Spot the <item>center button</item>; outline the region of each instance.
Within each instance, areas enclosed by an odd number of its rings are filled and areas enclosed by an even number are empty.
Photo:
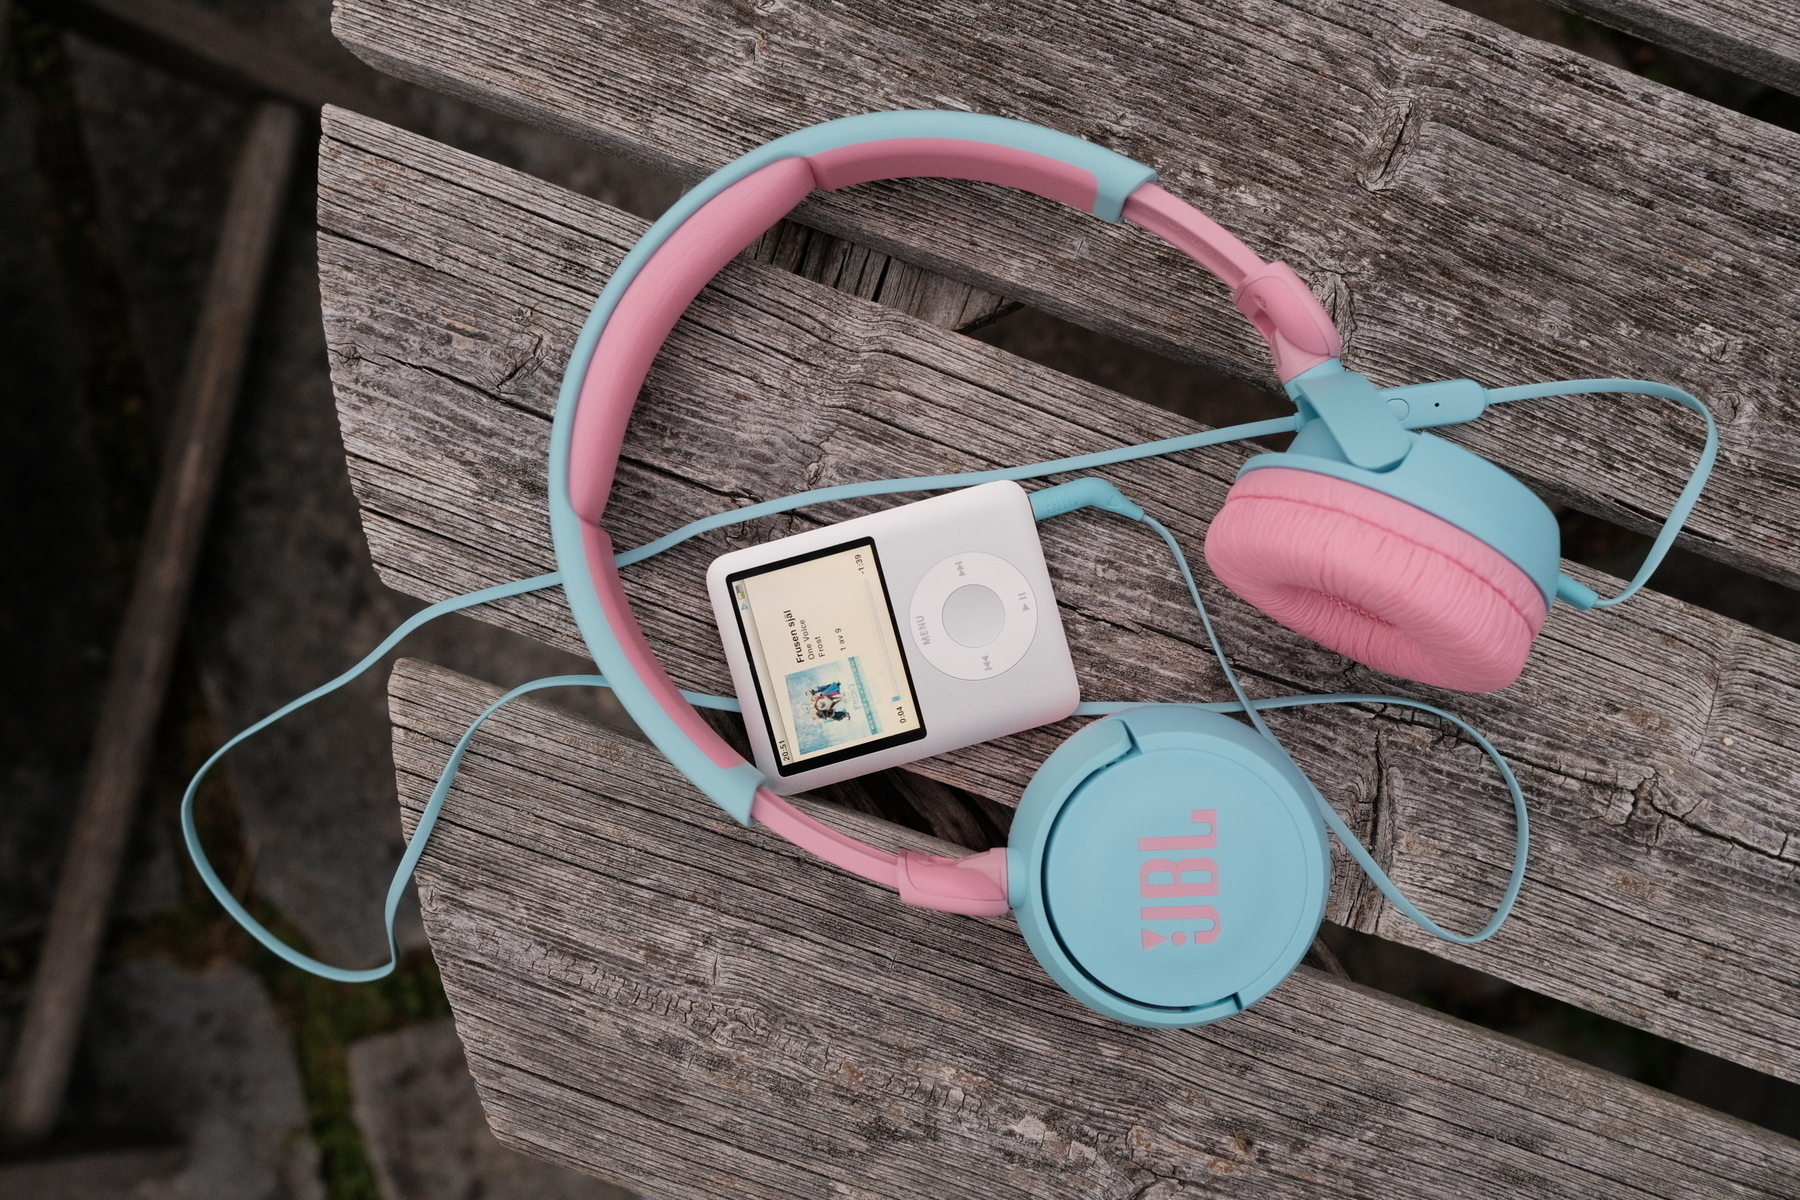
[[[1006,623],[1005,607],[1000,597],[989,588],[976,583],[957,588],[944,602],[941,618],[943,629],[954,641],[966,647],[975,648],[987,645],[998,637]]]

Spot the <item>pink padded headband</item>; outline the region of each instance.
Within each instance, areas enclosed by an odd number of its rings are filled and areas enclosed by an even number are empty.
[[[583,519],[598,522],[604,510],[631,411],[656,354],[684,310],[721,268],[816,189],[830,190],[876,180],[926,176],[972,180],[1017,187],[1085,210],[1093,207],[1094,177],[1056,159],[978,142],[910,138],[860,144],[812,156],[780,160],[735,183],[690,217],[647,262],[612,314],[584,377],[576,419],[570,467],[570,499]],[[1233,301],[1268,343],[1282,382],[1341,354],[1341,341],[1327,313],[1298,276],[1283,262],[1267,263],[1206,215],[1151,182],[1132,192],[1123,209],[1124,219],[1158,236],[1185,253],[1231,288]]]

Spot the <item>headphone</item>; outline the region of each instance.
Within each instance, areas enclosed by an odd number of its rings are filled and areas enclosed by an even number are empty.
[[[414,616],[356,667],[232,738],[194,776],[181,810],[188,849],[214,896],[269,949],[306,970],[344,981],[380,978],[394,965],[355,971],[322,964],[279,942],[219,882],[201,850],[191,811],[200,779],[231,746],[365,671],[413,628],[443,613],[560,584],[601,676],[561,676],[525,684],[493,702],[454,746],[390,887],[386,909],[393,956],[392,919],[470,743],[483,722],[513,697],[548,686],[610,686],[655,748],[738,823],[755,823],[838,867],[893,890],[905,904],[974,916],[1011,912],[1046,973],[1084,1005],[1125,1022],[1156,1027],[1196,1026],[1242,1011],[1285,979],[1310,946],[1322,919],[1330,878],[1327,829],[1398,909],[1438,937],[1467,944],[1488,938],[1504,923],[1523,881],[1529,836],[1524,797],[1502,755],[1458,717],[1415,699],[1357,694],[1250,700],[1225,655],[1179,543],[1166,528],[1102,478],[1077,478],[1030,494],[1038,520],[1090,505],[1147,525],[1164,540],[1236,699],[1208,704],[1082,704],[1076,712],[1100,716],[1053,751],[1026,788],[1006,847],[958,858],[882,850],[842,833],[765,787],[762,775],[700,717],[695,705],[736,711],[735,701],[679,690],[656,658],[629,605],[619,570],[705,531],[825,501],[1038,477],[1293,430],[1289,449],[1248,459],[1205,535],[1205,560],[1227,587],[1278,622],[1373,668],[1438,687],[1487,692],[1515,679],[1555,599],[1581,609],[1620,603],[1649,579],[1699,496],[1718,447],[1707,406],[1684,391],[1647,380],[1593,379],[1489,390],[1467,379],[1383,389],[1340,364],[1341,341],[1325,309],[1286,263],[1266,262],[1208,217],[1157,185],[1153,169],[1078,138],[1022,122],[961,112],[900,111],[838,119],[784,136],[728,164],[683,196],[627,254],[596,301],[571,354],[557,405],[549,456],[549,505],[557,572],[443,601]],[[1159,236],[1216,276],[1266,343],[1297,415],[1020,467],[817,489],[699,519],[647,545],[616,554],[603,523],[632,408],[656,354],[688,304],[722,267],[815,190],[918,175],[981,181],[1028,191]],[[1490,757],[1510,794],[1517,828],[1512,869],[1502,900],[1477,934],[1446,931],[1409,902],[1280,745],[1261,710],[1336,703],[1409,706],[1453,722]],[[1559,572],[1559,527],[1543,501],[1501,467],[1421,429],[1472,421],[1491,403],[1607,391],[1659,395],[1698,412],[1708,432],[1701,458],[1635,579],[1606,600]]]
[[[1559,527],[1530,489],[1484,458],[1415,428],[1472,419],[1495,396],[1467,380],[1383,393],[1338,362],[1342,343],[1325,309],[1286,263],[1266,262],[1208,217],[1158,186],[1153,169],[1069,135],[1006,119],[956,112],[887,112],[834,120],[781,138],[730,163],[684,196],[628,254],[595,304],[566,369],[550,450],[550,520],[563,584],[585,642],[626,708],[655,746],[721,807],[921,906],[971,915],[1015,911],[1029,944],[1052,977],[1089,1007],[1141,1025],[1194,1026],[1241,1010],[1283,979],[1308,948],[1321,919],[1330,875],[1324,825],[1341,825],[1232,682],[1255,728],[1191,705],[1145,706],[1107,717],[1077,732],[1046,761],[1025,792],[1008,847],[959,859],[881,851],[840,833],[763,787],[759,773],[705,723],[658,663],[629,606],[603,520],[630,413],[656,352],[688,304],[715,273],[811,192],[913,175],[975,180],[1022,189],[1160,236],[1219,278],[1267,345],[1300,414],[1291,448],[1249,460],[1206,534],[1206,562],[1232,590],[1282,624],[1374,668],[1440,687],[1484,691],[1516,678],[1555,598],[1591,608],[1599,597],[1559,572]],[[1503,920],[1523,868],[1524,808],[1516,803],[1521,841],[1512,887],[1491,928]],[[1709,448],[1690,490],[1696,497],[1717,442],[1708,417]],[[1701,411],[1698,400],[1651,385]]]

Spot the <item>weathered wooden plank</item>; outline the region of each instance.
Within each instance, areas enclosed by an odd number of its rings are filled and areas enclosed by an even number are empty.
[[[798,0],[751,4],[542,0],[343,0],[333,10],[336,33],[371,64],[692,177],[793,128],[873,108],[958,108],[1029,119],[1095,140],[1160,167],[1167,186],[1197,202],[1267,257],[1285,257],[1320,291],[1341,322],[1353,363],[1384,384],[1469,375],[1493,385],[1544,378],[1617,375],[1669,380],[1708,398],[1722,417],[1725,455],[1685,545],[1774,579],[1800,585],[1800,399],[1791,325],[1800,308],[1799,137],[1429,0],[1133,0],[972,6],[960,0]],[[1265,356],[1209,279],[1149,238],[990,187],[911,180],[856,189],[803,205],[801,220],[1110,333],[1247,378],[1269,380]],[[1454,435],[1571,504],[1642,530],[1654,522],[1686,474],[1698,443],[1687,419],[1648,402],[1602,399],[1508,411]]]
[[[1752,0],[1547,0],[1558,7],[1786,91],[1800,94],[1800,8],[1792,3],[1769,3]]]
[[[1523,680],[1499,696],[1437,696],[1490,732],[1519,769],[1532,803],[1538,851],[1514,924],[1483,947],[1456,950],[1427,940],[1340,862],[1331,919],[1429,948],[1616,1018],[1791,1079],[1800,1071],[1800,894],[1795,887],[1800,766],[1800,648],[1653,593],[1617,611],[1554,614]],[[543,466],[558,373],[589,300],[642,225],[624,214],[375,122],[330,112],[321,163],[322,285],[340,415],[375,560],[389,584],[432,599],[550,569]],[[747,263],[729,267],[673,334],[633,422],[610,520],[621,545],[638,544],[700,514],[825,483],[1022,461],[1181,433],[1179,418],[779,271]],[[1499,891],[1509,842],[1500,795],[1476,752],[1397,716],[1338,711],[1279,719],[1296,753],[1371,840],[1393,874],[1429,908],[1469,927]],[[1046,549],[1088,699],[1214,699],[1224,691],[1172,569],[1150,538],[1098,514],[1077,514],[1046,526]],[[628,587],[659,652],[686,686],[729,688],[701,587],[705,564],[723,549],[813,523],[802,514],[698,541],[628,572]],[[1257,690],[1385,691],[1394,685],[1273,626],[1202,576],[1231,647]],[[1223,449],[1109,471],[1195,549],[1242,455]],[[1066,729],[1052,727],[919,764],[919,771],[1009,802]],[[568,649],[582,650],[558,593],[499,604],[482,615]]]
[[[1529,1046],[1304,968],[1248,1014],[1200,1031],[1145,1031],[1101,1020],[1058,992],[1031,960],[1010,922],[927,914],[722,816],[650,749],[552,707],[523,703],[497,716],[473,745],[419,870],[424,917],[491,1124],[506,1142],[664,1197],[915,1197],[1072,1196],[1149,1200],[1219,1194],[1325,1197],[1542,1197],[1787,1196],[1800,1172],[1800,1144]],[[402,661],[390,683],[400,793],[409,828],[457,734],[498,690],[424,663]],[[829,818],[889,846],[927,840],[839,810]]]

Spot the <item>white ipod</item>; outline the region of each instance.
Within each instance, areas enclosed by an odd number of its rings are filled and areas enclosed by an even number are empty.
[[[972,487],[723,555],[708,568],[708,589],[756,762],[774,792],[788,795],[1066,718],[1079,702],[1079,691],[1027,494],[1016,482],[1000,481]]]

